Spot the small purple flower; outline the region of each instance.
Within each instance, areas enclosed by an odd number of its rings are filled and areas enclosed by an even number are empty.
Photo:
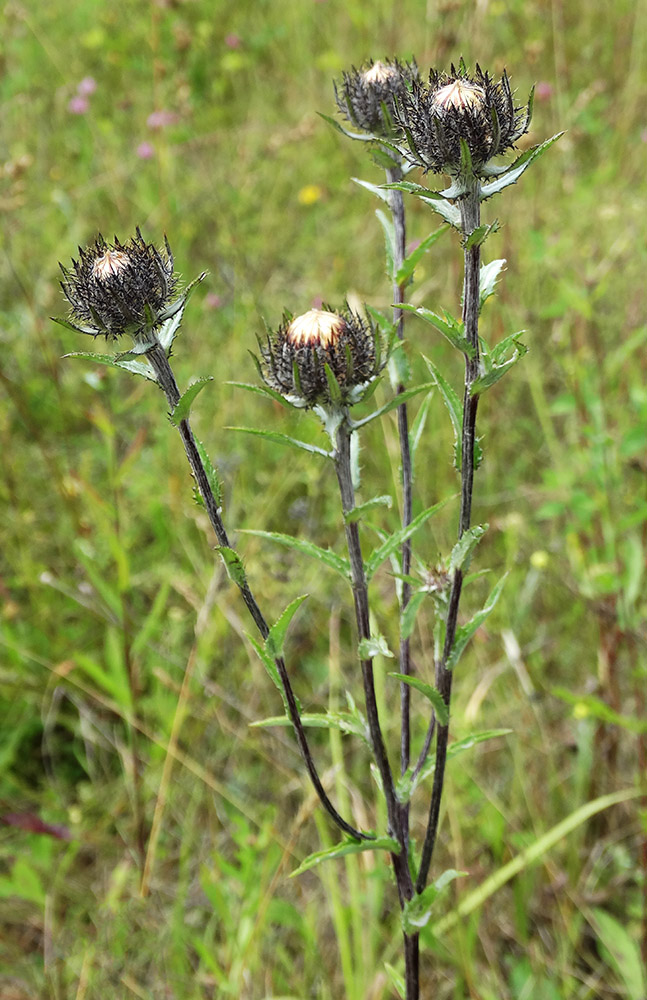
[[[222,301],[221,297],[217,293],[209,292],[205,297],[205,306],[210,309],[218,309],[222,305]]]
[[[68,112],[79,115],[85,114],[89,108],[89,102],[87,97],[78,94],[73,96],[68,103]]]
[[[547,101],[553,96],[553,87],[548,81],[539,81],[535,88],[535,96],[540,101]]]
[[[321,296],[317,295],[312,299],[311,304],[312,308],[316,310],[320,310],[323,304],[323,300]]]
[[[77,87],[77,94],[84,97],[87,97],[94,93],[97,88],[96,80],[92,76],[87,76],[81,80]]]
[[[147,119],[147,126],[153,130],[158,130],[174,124],[179,120],[179,116],[174,112],[166,110],[158,110],[151,113]]]
[[[242,43],[241,38],[237,34],[233,33],[228,33],[225,37],[224,41],[226,46],[231,49],[235,49],[240,48]]]
[[[155,153],[155,150],[153,146],[150,142],[144,141],[139,144],[136,148],[136,154],[138,158],[145,160],[153,158]]]

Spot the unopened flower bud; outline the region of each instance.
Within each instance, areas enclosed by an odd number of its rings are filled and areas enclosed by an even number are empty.
[[[383,367],[380,355],[379,335],[372,327],[351,311],[337,312],[325,308],[312,310],[296,318],[286,315],[276,332],[270,332],[261,347],[260,371],[266,384],[300,406],[336,403],[351,405],[359,400],[369,385],[379,374]],[[335,400],[335,382],[339,390],[339,398]]]
[[[61,266],[63,274],[62,289],[71,306],[71,320],[76,329],[95,336],[101,334],[114,339],[127,332],[136,337],[143,329],[155,327],[164,317],[164,312],[174,293],[177,283],[173,270],[173,257],[167,241],[164,251],[160,252],[151,244],[146,244],[138,228],[135,236],[122,245],[117,238],[109,246],[100,234],[94,244],[84,249],[79,248],[79,261],[73,260],[71,269]]]
[[[531,113],[531,102],[527,107],[515,105],[513,93],[505,71],[500,81],[495,81],[477,65],[474,75],[470,75],[462,61],[457,70],[452,64],[450,74],[431,71],[429,85],[414,84],[396,110],[397,123],[407,132],[408,144],[402,146],[402,152],[411,162],[428,170],[458,175],[465,167],[460,142],[466,143],[470,154],[472,171],[478,176],[489,160],[511,148],[529,128]]]
[[[342,81],[334,84],[336,101],[341,114],[356,127],[377,136],[388,137],[392,135],[394,128],[395,107],[397,102],[401,102],[414,81],[419,81],[418,67],[415,62],[403,63],[395,59],[385,62],[371,60],[358,69],[352,68],[350,72],[343,74]]]

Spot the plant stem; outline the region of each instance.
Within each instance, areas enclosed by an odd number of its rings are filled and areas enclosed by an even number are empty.
[[[398,339],[404,341],[404,311],[397,307],[405,301],[405,282],[399,283],[396,276],[406,257],[406,228],[404,199],[401,191],[391,190],[389,201],[394,229],[393,319]],[[402,491],[402,527],[408,526],[412,519],[412,467],[409,432],[408,411],[406,401],[398,407],[397,413],[401,463]],[[404,935],[406,1000],[417,1000],[419,993],[419,935]],[[401,775],[409,768],[411,748],[410,721],[410,685],[401,682],[400,687],[401,715],[400,756]],[[410,638],[402,636],[401,631],[399,649],[399,672],[404,675],[411,674]],[[402,835],[408,854],[409,846],[409,801],[398,803]],[[404,577],[410,573],[412,545],[410,537],[403,542],[401,552],[401,571]],[[411,596],[411,587],[407,580],[403,578],[401,596],[401,621]],[[386,169],[387,183],[396,183],[402,180],[402,171],[399,165]],[[397,388],[398,395],[406,389],[401,381]]]
[[[461,500],[458,535],[459,540],[470,526],[474,479],[474,450],[478,396],[471,393],[471,386],[479,373],[479,352],[478,333],[480,278],[480,245],[464,249],[463,323],[465,336],[473,348],[473,357],[465,357],[465,382],[462,429],[461,474]],[[449,728],[449,718],[446,726],[438,724],[434,778],[428,822],[415,891],[422,892],[426,884],[436,841],[444,781]],[[444,647],[441,660],[436,664],[436,685],[449,711],[451,699],[452,673],[446,666],[454,642],[463,580],[461,568],[454,572],[450,591]],[[480,204],[479,187],[477,182],[460,201],[461,228],[464,240],[480,225]]]
[[[283,657],[276,657],[275,661],[298,745],[312,783],[325,810],[338,827],[354,838],[360,840],[370,840],[375,838],[356,829],[339,814],[325,792],[314,763],[291,684]],[[233,548],[228,537],[217,502],[212,490],[193,435],[188,419],[179,422],[178,427],[189,463],[205,505],[211,523],[221,547]],[[175,408],[180,398],[180,393],[165,351],[157,342],[146,354],[170,406]],[[246,581],[237,584],[245,604],[262,638],[266,639],[269,633],[269,627]]]
[[[399,283],[395,277],[405,258],[406,250],[406,231],[404,201],[401,191],[391,190],[389,200],[395,235],[394,258],[393,295],[394,308],[393,317],[398,339],[404,340],[404,311],[397,306],[405,301],[405,282]],[[402,403],[397,410],[401,463],[402,489],[402,526],[406,527],[412,520],[412,476],[407,403]],[[410,763],[410,686],[402,682],[400,686],[401,710],[401,774],[405,773]],[[410,639],[400,636],[399,673],[407,675],[411,673],[410,654]],[[401,573],[406,576],[410,573],[411,559],[411,538],[403,542],[401,553]],[[402,171],[398,165],[386,170],[387,184],[396,183],[402,180]],[[410,583],[402,580],[401,615],[405,611],[411,596]],[[408,803],[401,808],[407,813],[406,824],[408,833]],[[406,389],[401,382],[397,388],[398,395]]]
[[[387,808],[389,832],[400,844],[400,852],[391,856],[401,908],[413,896],[414,888],[409,868],[408,813],[404,812],[396,796],[395,787],[381,728],[375,690],[372,658],[362,658],[360,662],[364,689],[366,712],[374,758],[379,772]],[[370,639],[370,621],[368,591],[357,521],[345,522],[345,531],[351,569],[351,578],[359,642]],[[334,459],[339,485],[343,512],[346,516],[356,506],[352,479],[349,417],[347,411],[336,430]],[[419,993],[418,974],[418,939],[404,934],[406,1000],[418,1000]]]

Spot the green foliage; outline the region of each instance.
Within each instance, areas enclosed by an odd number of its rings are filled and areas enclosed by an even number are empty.
[[[368,841],[359,841],[348,838],[340,843],[328,849],[311,854],[302,862],[296,870],[291,873],[291,877],[295,877],[327,860],[333,860],[342,857],[374,850],[384,850],[395,854],[399,853],[399,844],[391,837],[381,837]]]

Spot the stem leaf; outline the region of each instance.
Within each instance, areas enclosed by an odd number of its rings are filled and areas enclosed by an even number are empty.
[[[468,623],[457,628],[451,650],[447,659],[446,668],[451,671],[456,665],[467,645],[472,637],[494,608],[504,587],[507,577],[507,572],[497,583],[492,590],[484,607],[472,617]]]
[[[406,639],[410,637],[414,628],[417,616],[426,594],[423,589],[412,594],[401,616],[401,635],[402,639]]]
[[[401,286],[407,282],[412,276],[418,263],[430,247],[443,235],[448,231],[448,226],[444,225],[424,239],[420,243],[404,260],[396,272],[395,279],[396,283]]]
[[[449,721],[449,710],[440,693],[435,687],[423,681],[419,678],[407,674],[403,674],[395,672],[389,672],[390,676],[416,689],[430,701],[434,709],[438,721],[440,725],[446,726]]]
[[[329,549],[324,549],[307,540],[298,538],[285,534],[253,529],[241,529],[244,533],[267,539],[310,556],[337,572],[346,579],[350,579],[350,569],[348,560],[337,555]]]
[[[386,404],[366,417],[354,422],[352,426],[356,430],[366,425],[375,419],[395,409],[415,396],[423,392],[429,393],[434,387],[434,383],[427,383],[410,389],[394,397]]]
[[[309,595],[301,595],[293,600],[287,607],[271,628],[265,642],[265,648],[269,656],[275,659],[283,656],[283,647],[287,630],[294,616],[301,605]]]
[[[382,187],[352,176],[352,181],[375,195],[383,201],[388,204],[390,203],[389,193]],[[391,166],[393,162],[391,159]]]
[[[71,352],[63,356],[64,359],[71,358],[80,358],[90,360],[97,364],[103,364],[110,367],[119,368],[144,377],[154,382],[158,382],[155,376],[147,362],[125,359],[117,360],[116,356],[99,354],[91,352]]]
[[[434,327],[456,348],[471,359],[475,354],[474,348],[466,338],[464,334],[464,325],[446,312],[444,319],[425,307],[408,304],[403,304],[401,308],[416,315]]]
[[[328,712],[326,713],[304,713],[301,717],[301,721],[304,727],[327,729],[336,729],[347,735],[356,735],[370,745],[370,738],[366,724],[362,722],[361,718],[347,712]],[[268,718],[250,723],[251,728],[292,727],[291,719],[286,715]]]
[[[452,869],[446,869],[433,884],[427,886],[422,893],[414,895],[412,899],[405,901],[402,916],[402,924],[404,932],[409,935],[415,935],[428,923],[435,903],[438,898],[456,878],[464,877],[469,873]]]
[[[230,580],[240,588],[244,587],[247,581],[243,564],[239,555],[231,548],[224,546],[219,546],[215,549],[221,556]]]
[[[365,566],[366,579],[369,581],[381,564],[394,553],[401,548],[402,544],[447,503],[449,498],[446,498],[418,514],[409,524],[391,534],[378,549],[373,552],[367,560]]]
[[[218,507],[222,509],[223,501],[223,493],[222,486],[217,471],[201,441],[195,436],[196,446],[210,486]]]
[[[181,422],[189,417],[190,410],[194,400],[204,387],[213,380],[213,376],[204,376],[191,383],[175,406],[170,416],[170,420],[174,427],[178,427]]]
[[[481,341],[482,345],[481,364],[482,373],[471,383],[470,392],[472,396],[481,394],[498,382],[529,350],[519,339],[525,331],[519,331],[505,338],[490,351],[485,342]]]
[[[366,513],[378,507],[385,506],[390,509],[392,506],[392,497],[388,495],[383,495],[371,499],[355,507],[344,515],[345,524],[349,524],[355,522],[363,518]]]
[[[309,453],[319,455],[326,458],[332,457],[330,452],[317,446],[302,441],[291,437],[280,432],[259,429],[234,426],[229,426],[224,429],[234,432],[250,434],[262,437],[274,443],[286,445],[303,450]]]
[[[385,239],[386,261],[386,268],[387,276],[394,281],[396,252],[396,241],[394,225],[391,219],[381,210],[377,209],[375,213],[383,228]]]
[[[469,560],[474,549],[488,529],[489,525],[476,525],[466,530],[459,541],[454,545],[449,560],[448,571],[451,575],[458,569],[466,571],[469,567]]]
[[[394,655],[389,648],[386,640],[384,636],[378,634],[362,639],[358,645],[358,655],[361,660],[371,660],[377,656],[383,656],[392,659]]]
[[[296,870],[291,873],[290,877],[295,877],[325,861],[342,857],[352,854],[362,853],[368,850],[384,850],[397,855],[400,850],[400,846],[396,840],[390,837],[382,837],[371,840],[359,841],[349,837],[332,847],[309,855]]]
[[[501,174],[494,180],[481,186],[480,193],[481,201],[485,200],[509,186],[517,182],[526,169],[555,142],[565,133],[559,132],[544,142],[533,147],[521,154],[508,168],[505,172]]]
[[[279,403],[283,406],[290,409],[297,409],[301,408],[287,399],[278,392],[267,386],[262,386],[234,381],[228,381],[226,384],[269,398]]]
[[[435,754],[429,754],[419,773],[414,778],[412,766],[398,781],[397,786],[398,799],[402,802],[408,801],[420,782],[432,775],[435,769]],[[493,729],[479,732],[449,744],[447,751],[447,761],[472,748],[478,744],[499,737],[510,735],[513,731],[509,729]]]
[[[488,297],[494,294],[496,283],[507,262],[505,259],[496,259],[482,266],[480,270],[479,313]]]

